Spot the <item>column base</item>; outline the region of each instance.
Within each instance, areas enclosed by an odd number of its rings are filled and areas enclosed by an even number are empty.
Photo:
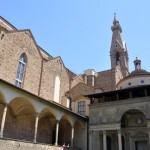
[[[33,143],[36,143],[36,140],[33,140]]]
[[[3,138],[3,136],[4,135],[0,134],[0,138]]]

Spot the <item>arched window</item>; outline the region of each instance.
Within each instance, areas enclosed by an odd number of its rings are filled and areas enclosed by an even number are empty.
[[[86,109],[85,101],[81,101],[79,102],[78,103],[78,114],[83,115],[85,115],[86,111],[85,113]]]
[[[59,99],[60,89],[60,78],[57,76],[56,75],[55,82],[54,95],[54,101],[58,103],[59,103]]]
[[[20,57],[18,66],[16,78],[15,85],[19,87],[22,87],[23,79],[25,71],[26,62],[27,62],[25,54],[22,54]]]
[[[119,65],[120,63],[120,55],[118,51],[116,54],[116,65]]]

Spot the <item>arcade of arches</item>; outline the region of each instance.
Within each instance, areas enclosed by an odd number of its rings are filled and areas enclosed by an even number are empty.
[[[82,145],[81,140],[84,136],[85,137],[87,129],[86,128],[86,118],[79,116],[64,108],[55,104],[45,101],[41,101],[39,97],[35,97],[15,87],[7,88],[0,86],[0,134],[1,138],[7,138],[20,140],[31,141],[39,143],[43,143],[57,145],[63,145],[63,143],[67,143],[72,147],[78,147],[82,148],[85,146],[86,142]]]

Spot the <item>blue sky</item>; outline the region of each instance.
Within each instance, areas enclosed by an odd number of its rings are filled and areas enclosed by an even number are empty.
[[[1,6],[0,15],[6,19],[9,22],[19,29],[30,29],[32,32],[38,45],[44,49],[54,57],[61,56],[62,59],[66,67],[78,74],[83,73],[84,70],[89,69],[93,69],[98,72],[99,71],[110,69],[110,58],[109,53],[112,35],[111,28],[113,20],[114,12],[116,12],[118,20],[119,20],[123,30],[122,37],[126,42],[128,50],[129,55],[130,71],[134,70],[133,60],[137,57],[142,60],[142,68],[150,72],[150,62],[149,64],[150,55],[150,0],[144,0],[143,1],[137,0],[23,0],[1,0]]]

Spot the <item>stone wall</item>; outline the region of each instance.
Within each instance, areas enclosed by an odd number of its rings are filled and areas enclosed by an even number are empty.
[[[52,60],[48,61],[44,61],[43,67],[42,78],[40,93],[40,96],[44,98],[49,100],[53,100],[54,98],[55,81],[55,78],[58,76],[60,80],[60,101],[59,101],[61,104],[62,96],[64,96],[64,93],[69,90],[69,81],[68,72],[67,72],[61,59],[60,58],[59,56],[58,58],[56,58]]]
[[[81,82],[82,83],[80,83],[68,91],[66,94],[69,95],[70,98],[74,101],[79,97],[83,96],[84,95],[93,94],[94,92],[94,88],[85,84]]]
[[[40,77],[41,71],[41,65],[42,57],[41,57],[38,49],[35,44],[31,34],[30,32],[26,30],[27,31],[19,31],[7,33],[1,41],[0,39],[0,69],[1,75],[0,73],[0,78],[9,82],[13,84],[15,84],[16,77],[19,60],[20,56],[24,53],[26,55],[27,59],[24,78],[23,88],[37,95],[38,94]]]
[[[96,77],[95,80],[95,89],[101,89],[105,92],[113,90],[115,90],[115,72],[112,68],[112,70],[108,70],[100,72],[98,72]]]
[[[59,147],[47,145],[28,143],[21,141],[16,141],[1,139],[0,142],[0,150],[63,150],[63,147]]]
[[[60,81],[60,104],[63,95],[64,97],[64,93],[69,90],[69,78],[68,73],[60,57],[47,61],[45,60],[42,65],[42,63],[43,59],[39,49],[34,40],[30,31],[29,30],[25,30],[23,31],[12,31],[5,34],[2,40],[0,38],[0,72],[3,72],[0,74],[0,78],[10,83],[15,84],[16,76],[18,67],[19,59],[21,55],[21,54],[25,54],[26,58],[27,58],[27,62],[25,66],[25,71],[23,79],[23,83],[22,88],[35,94],[35,95],[39,95],[45,99],[52,100],[53,100],[54,89],[55,81],[55,77],[59,75]]]
[[[85,80],[83,75],[79,75],[75,77],[74,77],[71,83],[71,88],[75,87],[77,84],[81,83],[85,83],[85,81],[83,80]]]

